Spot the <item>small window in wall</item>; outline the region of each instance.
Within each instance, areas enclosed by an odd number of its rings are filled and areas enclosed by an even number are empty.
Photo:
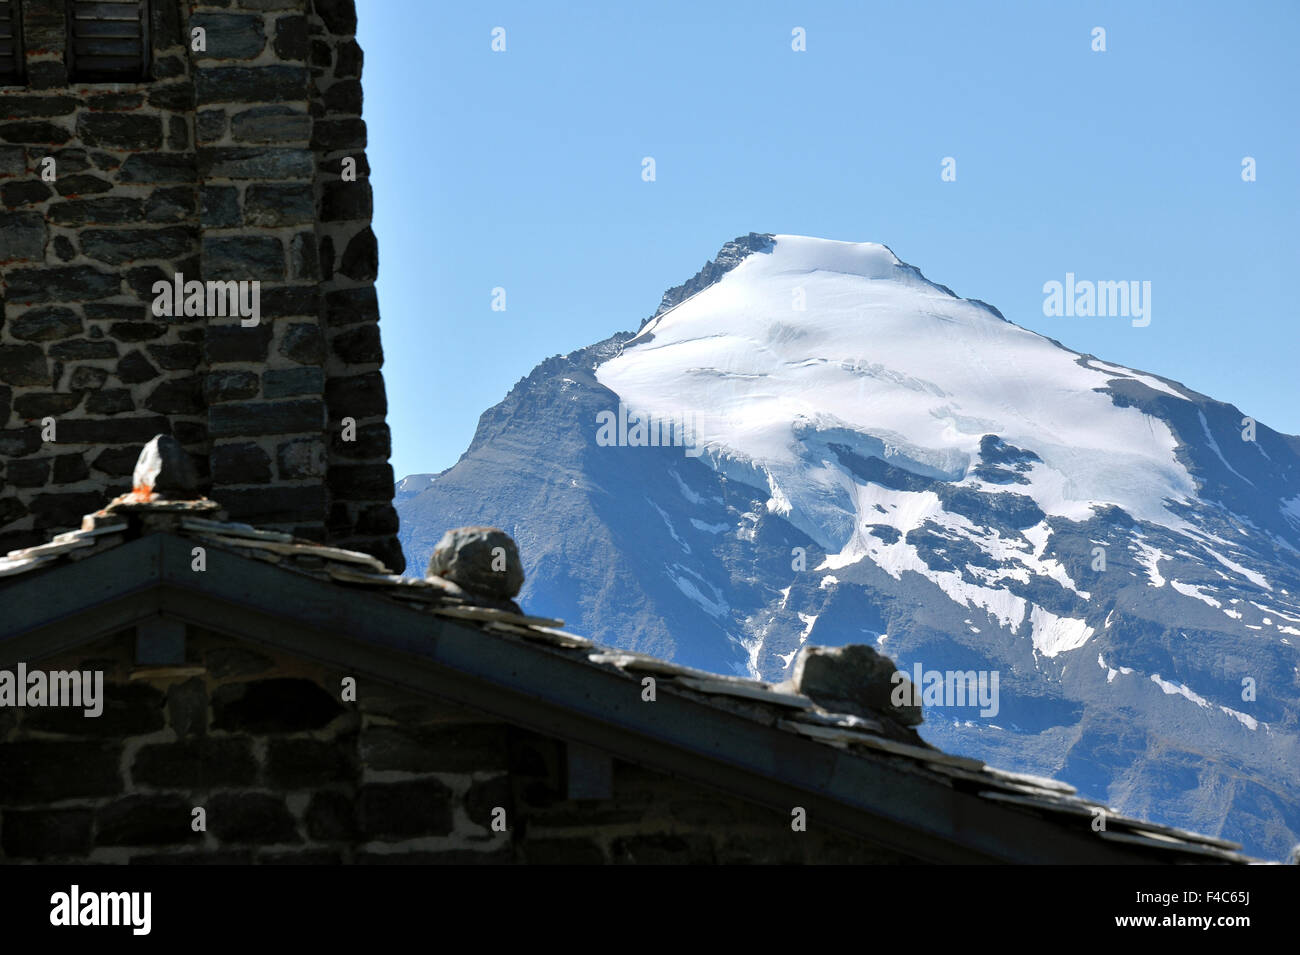
[[[68,65],[72,82],[137,82],[147,78],[149,66],[148,0],[68,0]]]
[[[23,83],[24,69],[24,50],[21,40],[21,18],[18,0],[0,0],[0,85],[14,85]]]

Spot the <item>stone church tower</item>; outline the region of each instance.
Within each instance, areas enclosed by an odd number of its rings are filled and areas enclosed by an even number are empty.
[[[372,553],[397,572],[405,565],[398,545],[376,294],[377,246],[373,232],[354,0],[0,0],[0,554],[75,527],[113,493],[127,492],[139,448],[157,432],[175,435],[198,462],[205,491],[237,519]],[[159,307],[159,288],[195,282],[208,289],[181,308]],[[240,311],[229,283],[257,306],[256,320]]]

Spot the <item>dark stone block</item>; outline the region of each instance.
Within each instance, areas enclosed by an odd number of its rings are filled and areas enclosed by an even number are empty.
[[[100,846],[136,846],[167,845],[202,840],[202,835],[191,829],[193,804],[178,795],[128,795],[96,810],[96,844]]]
[[[318,259],[321,269],[321,277],[325,282],[333,279],[336,261],[336,253],[332,237],[325,235],[320,242]]]
[[[153,322],[116,322],[109,327],[109,334],[116,340],[124,342],[140,342],[160,338],[166,333],[168,327],[164,324]]]
[[[0,345],[0,382],[10,385],[40,385],[48,387],[53,384],[51,371],[41,347],[37,345]]]
[[[206,360],[212,364],[236,362],[264,362],[267,357],[272,331],[271,326],[264,322],[256,326],[246,328],[239,325],[208,325],[204,345]]]
[[[116,274],[88,266],[62,266],[53,268],[15,269],[6,271],[7,295],[10,302],[32,303],[43,302],[75,302],[108,297],[118,293],[121,281]]]
[[[197,172],[195,157],[187,153],[137,153],[128,157],[121,169],[121,181],[128,183],[179,183],[196,182]]]
[[[209,143],[217,141],[224,137],[226,130],[226,112],[221,109],[200,110],[197,115],[196,128],[196,138],[199,143]]]
[[[189,343],[166,345],[150,344],[147,348],[148,352],[160,368],[168,370],[191,370],[197,368],[201,359],[201,351],[198,345]]]
[[[325,488],[318,484],[299,487],[264,487],[247,490],[224,488],[221,494],[221,501],[231,518],[256,525],[271,524],[292,524],[302,522],[322,522],[326,509]]]
[[[349,119],[317,120],[313,126],[311,144],[314,149],[329,151],[345,149],[365,149],[367,142],[366,125],[364,119]]]
[[[304,814],[304,821],[307,833],[312,840],[321,841],[350,841],[356,836],[356,827],[353,803],[349,797],[339,792],[325,790],[316,792],[312,797]]]
[[[160,374],[158,370],[152,366],[140,351],[134,350],[129,352],[118,361],[116,373],[120,381],[129,384],[145,382],[157,378]]]
[[[206,790],[222,787],[250,786],[256,781],[258,767],[248,738],[198,736],[173,743],[148,744],[139,750],[132,765],[131,778],[138,785],[169,789]]]
[[[86,809],[29,810],[10,809],[4,813],[1,846],[5,856],[12,858],[42,859],[64,855],[83,855],[90,850],[92,814]]]
[[[129,197],[106,197],[101,199],[73,200],[57,203],[51,206],[49,212],[52,223],[65,226],[78,226],[88,224],[117,224],[138,222],[144,215],[144,206],[142,200]]]
[[[190,252],[197,237],[193,230],[185,227],[168,227],[151,229],[87,230],[81,234],[81,250],[90,257],[115,265],[131,261],[147,259],[173,259]]]
[[[183,739],[196,735],[202,736],[207,730],[208,716],[208,698],[203,678],[194,677],[181,683],[174,683],[168,688],[166,706],[169,723],[178,736]],[[138,774],[133,774],[135,779],[139,779]]]
[[[27,212],[0,212],[0,262],[43,260],[47,231],[44,217],[39,212]]]
[[[318,432],[323,430],[325,405],[321,400],[295,400],[272,402],[252,402],[215,405],[209,409],[209,429],[214,437]]]
[[[223,178],[234,179],[262,179],[269,180],[310,179],[313,171],[312,153],[305,149],[270,147],[215,147],[200,150],[199,159],[201,173],[205,179]]]
[[[280,239],[270,236],[240,236],[205,237],[203,241],[203,274],[207,280],[234,280],[238,281],[255,280],[283,280],[286,274],[284,248]]]
[[[232,134],[237,141],[252,143],[269,143],[305,142],[311,137],[311,117],[306,113],[288,106],[261,106],[245,110],[234,115],[231,121]]]
[[[328,292],[325,298],[327,323],[331,328],[348,326],[364,322],[377,322],[379,318],[377,295],[373,285],[358,288]]]
[[[0,431],[0,455],[9,458],[21,457],[34,453],[40,449],[42,445],[39,427],[32,426],[23,428],[11,429]]]
[[[394,483],[392,468],[387,464],[355,465],[343,465],[335,464],[328,471],[328,485],[333,495],[350,500],[381,500],[387,496],[391,496]]]
[[[187,415],[199,414],[204,408],[202,396],[203,381],[200,376],[189,376],[164,381],[157,385],[145,401],[146,409],[162,414]]]
[[[61,177],[55,182],[55,188],[61,196],[73,198],[84,195],[92,195],[110,191],[112,187],[111,183],[105,179],[91,174],[81,174]]]
[[[173,434],[169,418],[153,414],[135,417],[123,417],[93,420],[75,418],[59,423],[59,441],[72,444],[105,445],[135,445],[137,454],[143,445],[157,434]],[[87,510],[97,510],[100,504]]]
[[[29,311],[15,318],[9,325],[10,334],[15,338],[27,341],[49,341],[81,334],[84,329],[83,320],[72,309],[59,306],[47,306]]]
[[[221,685],[213,693],[214,729],[258,733],[290,733],[322,729],[345,711],[337,700],[313,681],[295,678],[273,678],[253,682]]]
[[[184,115],[174,115],[168,118],[168,129],[167,140],[168,148],[177,151],[184,150],[190,146],[189,131],[189,123]]]
[[[356,181],[341,181],[325,183],[322,196],[321,219],[325,222],[356,220],[370,220],[373,213],[373,199],[372,190],[368,180],[360,179]]]
[[[367,179],[370,175],[370,169],[366,155],[362,150],[348,155],[322,160],[319,165],[319,170],[341,179],[343,171],[343,159],[349,159],[353,161],[355,173],[359,180]]]
[[[79,102],[76,98],[64,95],[6,95],[0,111],[6,119],[50,118],[68,115],[74,112]]]
[[[150,685],[137,683],[127,684],[104,683],[103,711],[99,717],[86,717],[81,708],[44,708],[28,710],[24,718],[25,729],[51,733],[116,738],[151,733],[163,727],[163,693]]]
[[[324,341],[319,327],[313,323],[298,323],[290,325],[283,331],[278,349],[280,354],[298,363],[308,365],[320,365],[324,358]]]
[[[393,535],[397,534],[400,528],[398,514],[391,505],[383,504],[364,508],[358,515],[355,529],[358,534],[376,536]]]
[[[337,47],[337,58],[334,71],[336,77],[360,77],[363,64],[363,53],[359,45],[353,40],[348,40]]]
[[[232,370],[216,370],[208,373],[205,379],[204,389],[208,402],[215,403],[245,399],[256,396],[259,390],[259,379],[255,372]]]
[[[63,485],[77,482],[89,478],[89,469],[82,455],[73,453],[55,456],[53,464],[54,483]]]
[[[50,155],[56,160],[57,170],[57,175],[61,177],[69,173],[80,173],[91,169],[92,165],[88,152],[84,149],[77,147],[69,147],[51,152]],[[39,169],[39,162],[44,156],[36,156],[33,163]]]
[[[50,459],[21,459],[9,461],[4,472],[5,481],[11,486],[28,488],[35,487],[42,487],[47,483],[51,467]]]
[[[30,421],[41,420],[48,416],[60,417],[74,410],[81,403],[82,394],[37,393],[35,394],[26,394],[14,400],[14,412],[22,419]]]
[[[118,348],[115,342],[109,341],[91,341],[84,338],[56,343],[50,347],[50,357],[59,360],[84,360],[112,358],[118,356]]]
[[[180,221],[192,217],[196,210],[196,197],[192,187],[170,187],[157,190],[148,198],[145,207],[145,217],[150,221],[159,222]]]
[[[293,237],[290,244],[290,252],[291,274],[293,278],[313,280],[319,278],[320,272],[315,235],[311,232],[302,232]]]
[[[105,113],[83,112],[78,115],[77,129],[80,140],[88,146],[125,150],[155,150],[161,148],[163,139],[162,125],[159,116],[141,113]]]
[[[333,60],[333,52],[331,46],[323,40],[311,39],[309,63],[312,67],[328,72]]]
[[[326,470],[324,445],[321,440],[314,438],[286,442],[277,447],[277,465],[280,478],[288,480],[323,476]]]
[[[277,57],[282,60],[306,60],[308,53],[308,25],[306,16],[296,15],[277,17],[274,27],[274,49]]]
[[[61,145],[68,142],[73,136],[64,128],[46,121],[20,121],[14,122],[0,123],[0,140],[10,143],[45,145],[46,144]]]
[[[315,7],[329,33],[341,36],[350,36],[355,34],[357,25],[355,6],[353,0],[316,0]]]
[[[334,336],[331,342],[332,350],[343,362],[354,365],[370,363],[383,363],[383,354],[378,325],[371,324],[358,327]]]
[[[323,393],[324,385],[324,371],[318,367],[302,367],[290,369],[264,371],[262,378],[263,396],[269,399],[303,395],[319,395]]]
[[[317,314],[320,300],[317,287],[313,285],[299,286],[284,285],[262,290],[262,315],[264,319],[274,319]]]
[[[88,95],[83,101],[88,108],[95,111],[134,110],[143,105],[145,98],[142,93],[105,92]]]
[[[244,213],[246,224],[253,226],[273,227],[309,223],[313,221],[315,214],[313,187],[310,183],[277,184],[253,184],[248,186],[244,200]]]
[[[78,254],[70,239],[65,236],[60,235],[55,237],[53,245],[54,251],[59,260],[65,262],[71,261]]]
[[[339,265],[339,272],[344,275],[357,281],[372,281],[377,277],[378,261],[377,240],[371,228],[367,227],[352,238],[347,245]]]
[[[0,145],[0,176],[10,176],[21,175],[27,172],[26,151],[22,146],[6,146]]]
[[[282,798],[274,795],[261,793],[221,793],[209,799],[208,814],[208,829],[223,843],[251,842],[261,844],[296,843],[302,841],[293,818]]]
[[[261,15],[205,13],[194,13],[190,18],[191,27],[202,27],[206,32],[206,52],[194,54],[196,59],[254,59],[265,46],[264,24]]]
[[[372,771],[398,770],[418,773],[445,772],[483,772],[508,770],[506,728],[503,724],[486,723],[434,728],[379,726],[368,727],[361,733],[360,748],[362,762]]]
[[[342,115],[361,115],[363,98],[361,82],[357,79],[345,79],[330,86],[326,91],[324,97],[324,104],[327,110],[331,113]]]
[[[226,186],[215,186],[203,185],[201,192],[201,224],[206,228],[220,228],[240,225],[242,221],[236,187]]]
[[[109,448],[102,451],[92,460],[92,465],[97,471],[117,477],[128,477],[132,475],[135,464],[139,456],[140,449],[135,447]]]
[[[357,807],[360,832],[372,838],[401,838],[450,835],[454,827],[451,789],[436,779],[429,779],[407,782],[364,785],[360,790]]]
[[[201,105],[223,102],[281,102],[307,99],[310,74],[305,66],[278,65],[255,67],[222,67],[199,70],[195,78],[196,104]]]
[[[261,447],[251,443],[232,443],[213,446],[210,457],[213,484],[221,485],[265,484],[271,481],[271,464],[269,456]]]
[[[111,415],[136,410],[131,392],[127,389],[108,389],[94,392],[87,397],[86,411],[95,414]]]
[[[68,84],[68,75],[66,65],[59,61],[38,61],[28,65],[27,72],[27,80],[30,88],[39,90],[44,89],[66,88]]]
[[[386,397],[382,376],[378,371],[341,378],[331,378],[326,384],[326,397],[331,417],[335,421],[348,416],[358,419],[385,415],[387,410]]]
[[[178,112],[188,112],[193,106],[193,85],[187,81],[182,82],[155,85],[149,94],[149,105],[157,109]]]
[[[115,795],[123,791],[119,767],[121,745],[106,741],[77,741],[26,740],[0,744],[0,804],[9,805],[48,803],[67,799],[92,798]]]
[[[340,742],[305,739],[283,739],[271,738],[268,749],[266,777],[269,784],[276,789],[316,789],[334,783],[351,781],[358,771],[351,757]]]
[[[107,381],[109,374],[105,369],[89,366],[79,366],[74,368],[69,380],[69,388],[76,390],[99,390]]]
[[[6,183],[0,189],[0,202],[9,207],[19,206],[42,202],[51,196],[52,192],[44,183],[38,180],[26,180]]]
[[[85,306],[85,313],[87,318],[94,321],[137,322],[145,321],[149,314],[143,303],[90,303]]]

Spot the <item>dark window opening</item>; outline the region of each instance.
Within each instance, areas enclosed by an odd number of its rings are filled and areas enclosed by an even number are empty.
[[[14,85],[23,83],[25,55],[21,37],[21,18],[18,0],[0,0],[0,85]]]
[[[150,61],[148,31],[147,0],[68,0],[68,64],[70,77],[75,82],[133,82],[147,79]]]

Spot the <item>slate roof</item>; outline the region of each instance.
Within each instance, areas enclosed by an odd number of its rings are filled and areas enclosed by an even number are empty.
[[[618,756],[691,777],[774,806],[815,805],[834,824],[934,861],[1250,863],[1238,844],[1124,816],[1059,781],[996,769],[978,760],[940,752],[890,721],[828,711],[789,686],[713,674],[629,651],[602,647],[562,629],[563,623],[480,601],[449,580],[398,577],[372,556],[223,520],[219,504],[206,499],[142,502],[127,494],[84,518],[82,528],[0,558],[0,660],[29,660],[78,645],[154,613],[171,613],[215,629],[240,626],[239,608],[279,622],[272,640],[282,647],[464,703]],[[658,698],[653,706],[640,702],[641,679],[656,678]],[[202,545],[207,550],[208,571],[191,570],[192,547]],[[1106,831],[1091,830],[1097,808],[1105,811]]]

